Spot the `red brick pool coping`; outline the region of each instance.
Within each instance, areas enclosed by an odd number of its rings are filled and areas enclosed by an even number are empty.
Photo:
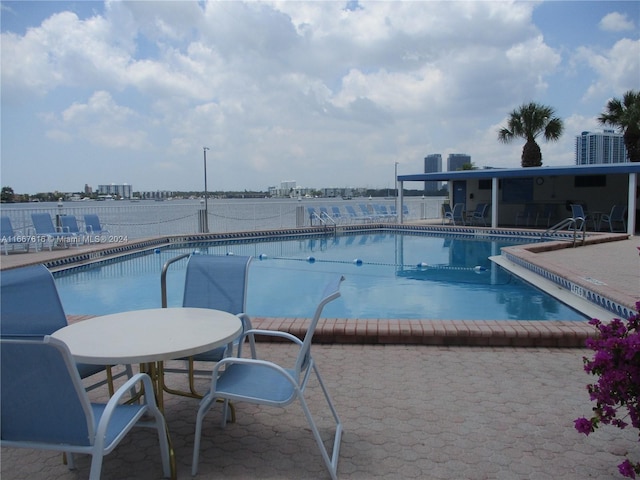
[[[595,334],[595,329],[585,321],[541,321],[421,320],[355,319],[326,318],[319,321],[314,338],[314,343],[383,345],[388,344],[454,346],[523,347],[561,347],[584,348],[586,339]],[[288,332],[300,338],[304,336],[310,320],[303,318],[273,318],[255,317],[251,319],[254,328]],[[69,315],[69,323],[81,321],[91,316]]]

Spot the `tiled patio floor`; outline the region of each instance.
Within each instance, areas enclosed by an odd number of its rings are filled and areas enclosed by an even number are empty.
[[[555,479],[572,480],[620,478],[616,467],[627,451],[638,457],[638,442],[634,432],[605,427],[587,438],[573,430],[573,419],[590,413],[591,404],[585,386],[590,379],[582,370],[582,356],[589,352],[579,349],[350,345],[317,345],[312,348],[345,427],[338,471],[341,479]],[[292,404],[286,410],[237,404],[238,423],[220,429],[220,409],[211,410],[204,427],[199,475],[195,478],[254,479],[325,479],[329,478],[299,405]],[[2,480],[75,480],[89,477],[89,457],[78,457],[78,470],[72,473],[61,462],[61,454],[2,448]],[[160,479],[159,449],[152,433],[144,429],[131,435],[105,460],[102,479]],[[166,417],[176,454],[178,478],[189,479],[197,400],[166,396]],[[309,398],[322,430],[328,433],[329,417],[315,384]],[[260,344],[272,359],[283,361],[288,347],[277,344]],[[171,374],[169,380],[182,382],[182,378]]]

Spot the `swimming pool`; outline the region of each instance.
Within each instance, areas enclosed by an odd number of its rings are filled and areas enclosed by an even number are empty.
[[[66,312],[70,314],[103,314],[160,306],[160,275],[164,262],[180,254],[196,251],[206,254],[254,255],[249,275],[247,313],[253,316],[272,317],[310,317],[315,307],[318,293],[327,279],[336,274],[345,275],[341,298],[325,307],[324,315],[328,317],[365,319],[526,320],[585,320],[584,316],[545,293],[524,282],[490,261],[487,257],[500,254],[500,247],[530,242],[511,238],[476,238],[460,236],[436,236],[428,234],[385,232],[370,232],[346,235],[209,244],[192,244],[150,250],[121,261],[102,262],[55,273],[56,282]],[[169,306],[180,306],[186,259],[173,264],[167,277]]]

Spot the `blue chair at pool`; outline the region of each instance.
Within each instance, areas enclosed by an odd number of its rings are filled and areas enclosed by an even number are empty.
[[[341,296],[339,290],[343,277],[337,276],[327,284],[303,340],[285,332],[265,330],[249,330],[244,333],[243,338],[247,337],[252,345],[254,335],[269,336],[290,341],[298,347],[295,364],[284,367],[278,364],[257,358],[256,351],[252,352],[251,358],[241,358],[242,340],[237,357],[225,357],[213,369],[210,392],[201,400],[197,415],[192,466],[192,475],[197,475],[202,425],[205,417],[216,401],[223,399],[224,405],[222,424],[226,423],[228,405],[230,401],[250,403],[269,406],[284,407],[296,401],[299,402],[332,479],[337,480],[337,470],[342,432],[342,424],[321,377],[317,366],[311,354],[312,338],[325,305]],[[314,373],[333,416],[336,426],[331,456],[327,450],[305,398],[307,385],[312,373]]]
[[[483,226],[487,226],[487,218],[489,211],[490,204],[482,203],[478,203],[475,210],[468,217],[469,223],[474,224],[482,222]]]
[[[586,229],[586,228],[591,221],[595,231],[596,227],[594,218],[586,212],[586,207],[581,204],[571,204],[570,207],[572,212],[572,216],[574,220],[576,228],[580,230]]]
[[[82,233],[78,225],[75,215],[60,215],[60,220],[61,228],[63,233],[68,233],[75,234],[78,244],[82,243]]]
[[[67,320],[52,274],[45,266],[40,264],[13,269],[4,270],[0,276],[0,335],[4,338],[40,338],[68,325]],[[105,366],[77,363],[77,368],[81,378],[85,379],[106,370]],[[86,390],[92,390],[103,385],[108,385],[110,394],[113,394],[114,388],[109,376],[88,386]],[[111,378],[117,378],[124,375],[132,376],[131,366],[127,366],[124,370]]]
[[[95,239],[101,236],[110,234],[109,230],[105,228],[105,226],[101,224],[98,214],[85,214],[84,217],[85,226],[85,230],[86,234]]]
[[[63,232],[61,228],[55,227],[49,213],[33,213],[31,216],[34,229],[39,243],[48,243],[50,252],[54,246],[62,244],[64,247],[68,248],[71,243],[77,244],[77,233]]]
[[[30,243],[28,238],[23,235],[23,232],[14,230],[10,218],[7,216],[0,216],[0,244],[4,249],[6,255],[8,255],[8,247],[11,246],[13,251],[17,245],[29,252]]]
[[[239,317],[243,325],[243,331],[251,328],[250,317],[245,313],[246,307],[246,295],[248,280],[248,272],[252,257],[248,256],[222,255],[210,255],[194,254],[192,255],[181,255],[166,262],[161,275],[162,303],[163,308],[167,308],[166,291],[166,274],[170,265],[178,260],[189,257],[186,269],[183,299],[183,307],[216,309],[235,314]],[[188,363],[188,369],[170,368],[164,368],[167,372],[187,373],[189,377],[189,392],[172,389],[165,385],[164,390],[170,393],[198,398],[202,398],[202,394],[198,393],[195,387],[195,375],[210,375],[211,371],[196,370],[194,362],[219,362],[224,356],[233,354],[234,344],[230,344],[207,352],[201,353],[185,359]]]
[[[627,206],[622,204],[617,204],[612,207],[610,214],[606,214],[601,217],[601,222],[607,224],[611,232],[626,232],[627,228],[626,224],[627,210]],[[623,228],[620,230],[615,227],[619,224]]]
[[[151,381],[148,375],[141,373],[135,375],[120,387],[106,404],[91,403],[84,388],[72,357],[66,344],[52,337],[47,336],[37,339],[0,339],[1,414],[0,421],[2,426],[0,444],[4,447],[15,447],[66,452],[69,469],[75,469],[73,453],[90,454],[92,458],[89,479],[96,480],[100,478],[104,456],[110,453],[134,426],[154,427],[158,434],[164,478],[171,475],[168,439],[164,418],[156,404]],[[122,397],[137,386],[145,393],[141,404],[121,404]]]
[[[372,219],[371,218],[368,214],[365,216],[357,213],[352,205],[347,205],[346,204],[345,209],[347,212],[348,216],[351,221],[369,221]]]
[[[465,221],[464,210],[465,205],[462,203],[456,203],[453,208],[451,212],[450,219],[454,225],[460,224],[465,225]]]
[[[341,222],[344,221],[344,216],[341,212],[339,206],[333,206],[331,207],[332,211],[332,215],[333,219],[337,222]]]

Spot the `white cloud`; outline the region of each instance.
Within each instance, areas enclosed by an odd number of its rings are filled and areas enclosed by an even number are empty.
[[[521,145],[498,144],[496,131],[507,113],[525,101],[559,97],[558,111],[573,112],[582,105],[565,105],[563,93],[554,82],[567,69],[564,54],[549,46],[533,18],[538,2],[479,1],[463,2],[420,1],[361,2],[359,9],[345,10],[345,2],[130,2],[108,1],[103,14],[84,17],[62,11],[25,30],[26,34],[3,33],[1,38],[3,129],[3,174],[19,170],[19,161],[38,140],[37,131],[45,131],[51,157],[67,155],[77,146],[91,148],[94,165],[106,163],[116,146],[127,158],[136,158],[136,169],[125,163],[127,182],[141,189],[192,189],[194,174],[182,165],[198,164],[205,144],[216,171],[215,189],[261,189],[292,177],[307,186],[386,186],[395,161],[400,161],[404,173],[422,170],[422,158],[429,153],[470,153],[476,165],[519,166]],[[611,47],[592,43],[589,33],[578,30],[584,46],[570,60],[588,68],[591,89],[584,94],[604,105],[606,99],[638,84],[639,42],[624,38]],[[570,142],[540,145],[547,165],[574,154]],[[68,171],[68,178],[76,184],[88,183],[85,172]],[[39,114],[30,124],[10,123],[30,111]],[[33,135],[33,141],[18,142],[20,136]]]
[[[88,141],[105,148],[124,148],[138,150],[148,146],[147,136],[144,130],[136,128],[136,124],[140,121],[139,115],[130,108],[117,105],[109,93],[104,91],[97,91],[85,104],[75,103],[63,111],[58,119],[49,116],[49,120],[55,122],[55,126],[48,132],[48,137],[54,139],[58,138],[68,142],[72,139],[79,141]]]
[[[600,51],[585,47],[578,49],[578,57],[596,72],[597,77],[586,93],[586,97],[601,95],[605,92],[611,91],[617,95],[622,95],[625,91],[637,88],[640,80],[640,40],[622,39],[614,44],[610,50]]]
[[[621,14],[617,12],[613,12],[608,14],[602,18],[599,24],[599,29],[606,31],[616,32],[632,30],[634,29],[634,22],[628,18],[626,14]]]

